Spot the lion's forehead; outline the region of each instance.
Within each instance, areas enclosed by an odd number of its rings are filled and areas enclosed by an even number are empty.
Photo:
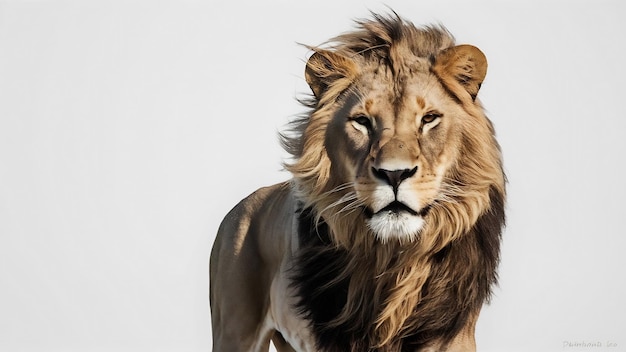
[[[401,78],[392,79],[384,74],[371,73],[363,76],[356,86],[357,95],[360,97],[359,102],[353,109],[361,109],[370,116],[383,117],[397,117],[403,114],[416,114],[426,110],[448,107],[453,101],[434,75],[427,72],[418,72],[410,74],[404,74]]]

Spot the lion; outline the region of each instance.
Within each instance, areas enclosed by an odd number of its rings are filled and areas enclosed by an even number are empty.
[[[496,281],[501,235],[505,220],[505,180],[501,153],[493,127],[477,97],[488,68],[485,55],[473,45],[458,45],[442,25],[419,27],[393,13],[356,21],[356,29],[336,37],[322,46],[308,48],[313,52],[306,63],[305,78],[313,94],[304,102],[310,110],[292,121],[291,128],[281,134],[283,146],[294,157],[284,164],[293,177],[289,181],[257,190],[233,208],[220,225],[210,258],[210,298],[214,351],[267,351],[271,340],[278,351],[323,351],[327,352],[364,351],[475,351],[475,327],[482,305],[489,302]]]

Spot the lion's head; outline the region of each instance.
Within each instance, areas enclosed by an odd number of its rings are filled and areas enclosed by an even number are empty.
[[[436,336],[445,336],[447,342],[465,326],[470,327],[496,282],[500,235],[504,221],[505,178],[502,168],[501,155],[491,122],[485,115],[477,96],[487,70],[487,60],[481,50],[469,45],[456,45],[451,35],[442,27],[418,28],[396,16],[374,15],[373,19],[358,22],[358,30],[337,37],[324,47],[310,47],[314,52],[307,62],[305,76],[313,94],[308,104],[312,111],[293,122],[293,134],[283,139],[286,148],[295,158],[286,168],[294,175],[295,190],[302,203],[301,229],[309,229],[310,235],[301,236],[307,243],[300,254],[295,280],[300,283],[301,307],[319,327],[318,335],[343,336],[349,331],[368,331],[346,338],[346,345],[380,346],[391,346],[389,350],[397,350],[406,338],[421,346],[432,344]],[[346,300],[331,313],[314,317],[315,308],[344,295]]]
[[[482,213],[490,208],[490,191],[504,196],[504,180],[499,149],[491,123],[485,116],[477,95],[486,74],[487,62],[482,52],[471,45],[455,46],[453,37],[442,27],[418,28],[396,17],[375,16],[375,20],[359,22],[359,30],[336,37],[326,49],[312,47],[314,53],[307,62],[305,76],[314,96],[310,103],[313,112],[294,122],[297,135],[285,139],[287,149],[296,159],[286,167],[293,175],[304,202],[313,207],[319,217],[329,224],[337,243],[347,245],[371,235],[382,242],[392,241],[410,242],[420,238],[429,243],[432,249],[439,248],[468,231]],[[363,231],[354,231],[361,223]]]

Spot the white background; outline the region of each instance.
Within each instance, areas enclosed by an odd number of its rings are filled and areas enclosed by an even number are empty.
[[[209,250],[221,218],[240,199],[257,188],[289,178],[280,165],[285,155],[278,145],[277,133],[291,117],[303,110],[294,99],[308,92],[302,73],[308,51],[295,43],[316,44],[353,27],[351,20],[388,9],[379,2],[341,1],[221,1],[39,1],[0,1],[0,351],[208,351],[211,339],[207,298]],[[443,22],[460,42],[478,45],[489,58],[489,72],[480,95],[497,130],[509,179],[508,226],[504,235],[499,289],[479,320],[477,335],[479,351],[626,351],[626,279],[625,186],[626,114],[623,85],[626,80],[626,8],[621,1],[395,1],[385,3],[416,24]],[[602,343],[598,348],[568,347],[567,343]]]

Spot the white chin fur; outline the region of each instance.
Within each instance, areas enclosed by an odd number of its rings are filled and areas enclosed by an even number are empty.
[[[424,219],[420,216],[410,214],[406,212],[402,212],[398,213],[394,212],[384,212],[375,214],[368,221],[369,226],[379,240],[386,242],[392,239],[396,239],[402,241],[413,241],[418,235],[424,224]]]

